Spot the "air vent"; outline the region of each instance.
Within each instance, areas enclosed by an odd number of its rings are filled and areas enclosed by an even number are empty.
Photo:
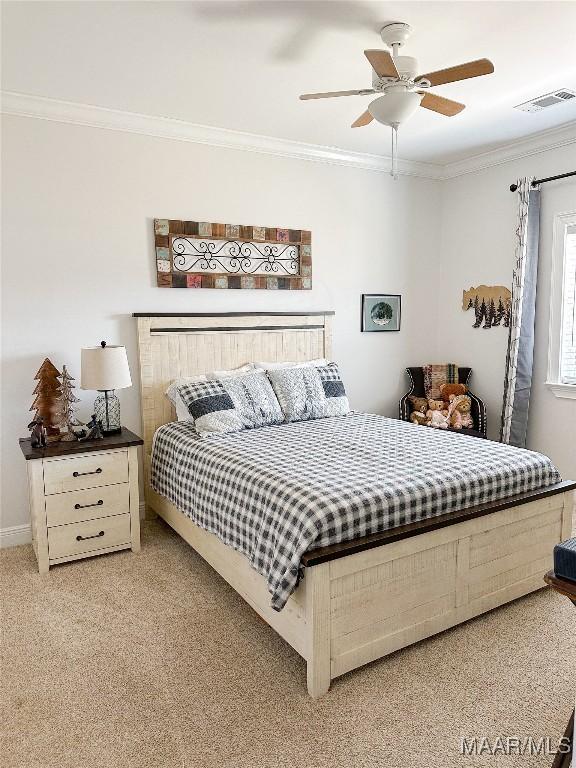
[[[537,112],[553,106],[576,98],[576,92],[566,89],[561,89],[559,91],[544,95],[518,105],[514,108],[528,112]]]

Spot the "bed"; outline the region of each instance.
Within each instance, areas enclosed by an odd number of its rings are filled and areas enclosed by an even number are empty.
[[[552,466],[540,457],[518,466],[504,454],[489,460],[503,466],[494,478],[477,470],[466,477],[464,456],[458,470],[459,482],[452,482],[448,466],[433,490],[425,455],[450,453],[453,443],[480,463],[487,443],[458,435],[441,434],[378,416],[362,414],[259,429],[200,441],[187,424],[175,424],[171,405],[164,393],[171,380],[212,370],[232,368],[254,359],[303,361],[331,356],[331,313],[271,313],[164,315],[138,314],[144,441],[146,506],[170,524],[307,662],[308,691],[313,698],[326,693],[333,679],[353,669],[541,587],[542,574],[550,568],[553,545],[570,535],[575,483],[560,481]],[[324,530],[316,520],[296,542],[294,551],[275,572],[257,547],[245,548],[238,531],[221,529],[230,493],[202,490],[202,473],[210,465],[213,479],[222,476],[227,484],[233,473],[225,468],[243,461],[243,483],[237,487],[226,514],[253,515],[260,530],[265,509],[252,509],[248,501],[262,478],[294,495],[298,472],[281,456],[307,455],[313,445],[324,446],[312,462],[300,462],[299,473],[311,495],[308,510],[323,498],[333,513],[329,519],[341,521],[347,482],[362,490],[362,514],[354,507],[354,525],[338,531]],[[357,455],[363,443],[367,447],[362,477],[333,473],[329,488],[325,483],[332,455]],[[376,470],[385,463],[374,447],[380,443],[396,447],[393,465],[414,480],[410,492]],[[432,442],[414,459],[424,432]],[[188,480],[181,460],[197,463]],[[491,451],[505,451],[505,447],[490,442]],[[221,525],[210,525],[207,510]],[[279,552],[286,553],[285,542],[278,540]],[[315,483],[319,469],[324,484]],[[374,484],[366,481],[376,471]]]

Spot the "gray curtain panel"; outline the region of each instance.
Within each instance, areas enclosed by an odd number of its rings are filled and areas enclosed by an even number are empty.
[[[511,314],[505,376],[500,438],[501,442],[525,448],[527,434],[533,363],[535,311],[536,303],[539,242],[540,190],[531,188],[532,179],[525,177],[517,181],[519,201],[515,262],[513,274]]]

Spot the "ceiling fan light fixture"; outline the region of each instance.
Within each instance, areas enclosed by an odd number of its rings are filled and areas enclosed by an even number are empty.
[[[368,109],[373,118],[379,122],[389,126],[398,126],[412,116],[416,111],[422,101],[423,95],[413,91],[400,91],[396,92],[390,91],[383,96],[376,99],[369,104]]]
[[[420,75],[418,61],[413,57],[398,54],[400,50],[410,35],[413,28],[402,22],[391,22],[380,28],[381,39],[391,51],[369,48],[364,50],[364,54],[371,66],[372,88],[360,90],[331,92],[311,93],[300,95],[302,100],[354,95],[382,94],[369,104],[368,108],[350,125],[354,129],[368,125],[374,120],[390,127],[392,143],[391,149],[392,161],[391,175],[397,180],[399,174],[397,144],[399,126],[411,117],[417,110],[419,106],[447,117],[452,117],[458,114],[465,108],[464,104],[439,95],[428,90],[436,86],[494,73],[494,65],[486,58],[468,62]],[[567,89],[554,94],[559,100],[573,97],[573,93]],[[540,102],[534,109],[547,106]]]

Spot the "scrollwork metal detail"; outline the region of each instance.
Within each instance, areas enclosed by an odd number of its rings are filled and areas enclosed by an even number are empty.
[[[199,239],[183,237],[174,237],[171,247],[174,270],[182,272],[220,272],[230,274],[255,274],[298,275],[300,262],[299,246],[286,243],[266,243],[250,241]]]

